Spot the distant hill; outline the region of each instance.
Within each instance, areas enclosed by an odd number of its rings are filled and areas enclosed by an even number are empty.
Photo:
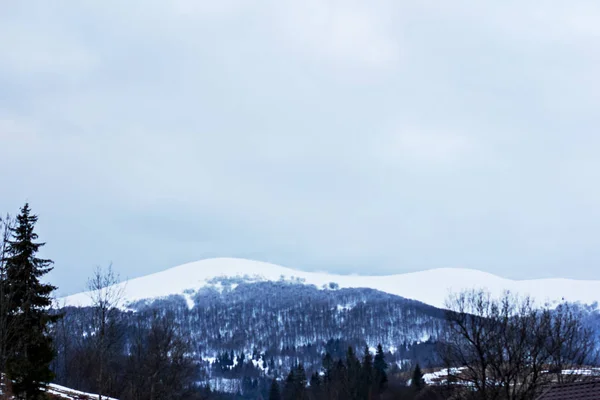
[[[183,295],[190,306],[194,305],[191,300],[199,289],[209,286],[217,279],[228,278],[244,278],[243,282],[280,281],[288,281],[313,285],[320,289],[329,287],[350,288],[368,288],[422,302],[440,308],[444,308],[444,302],[449,293],[472,288],[486,289],[499,296],[505,289],[516,293],[532,295],[539,303],[555,303],[563,301],[590,304],[600,301],[600,281],[589,281],[564,279],[510,280],[477,270],[453,268],[435,269],[418,272],[384,276],[362,275],[339,275],[322,272],[305,272],[267,263],[242,259],[216,258],[186,264],[163,271],[121,283],[125,290],[124,304],[146,299],[153,299],[175,295]],[[80,293],[60,299],[68,306],[85,306],[90,304],[90,297],[85,293]]]

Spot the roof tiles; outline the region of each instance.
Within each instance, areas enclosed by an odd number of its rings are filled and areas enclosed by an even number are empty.
[[[537,399],[540,400],[600,400],[600,381],[596,380],[579,382],[563,384],[559,384],[552,386]]]

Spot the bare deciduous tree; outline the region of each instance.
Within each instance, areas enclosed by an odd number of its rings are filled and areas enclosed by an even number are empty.
[[[14,334],[14,330],[12,324],[10,316],[10,299],[11,297],[10,288],[7,281],[6,260],[6,252],[11,233],[11,228],[14,224],[14,220],[8,215],[5,217],[0,217],[0,372],[5,370],[8,347]]]
[[[117,307],[119,307],[124,295],[125,286],[120,283],[119,276],[115,274],[111,263],[106,270],[96,266],[92,277],[88,281],[88,285],[89,295],[92,301],[93,315],[92,324],[97,365],[97,380],[99,400],[102,400],[102,397],[106,390],[106,377],[107,359],[115,344],[117,342],[112,334],[114,331],[115,318]]]
[[[164,315],[155,310],[150,320],[138,320],[135,336],[129,356],[128,365],[128,387],[121,398],[128,400],[172,400],[184,398],[193,398],[194,390],[194,378],[197,372],[196,367],[190,356],[191,347],[189,341],[183,337],[177,324],[173,313],[167,311]]]
[[[514,296],[507,291],[500,299],[494,299],[487,291],[465,291],[450,297],[446,304],[448,328],[444,338],[443,355],[448,366],[461,368],[461,372],[452,377],[467,388],[461,397],[488,400],[528,400],[537,398],[544,387],[553,382],[581,379],[581,374],[564,373],[581,368],[595,357],[594,343],[590,330],[585,327],[576,309],[566,304],[561,304],[557,308],[537,307],[531,298]]]

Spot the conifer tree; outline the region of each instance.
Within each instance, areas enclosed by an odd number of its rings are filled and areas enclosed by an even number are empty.
[[[334,367],[334,361],[330,353],[326,351],[325,357],[324,355],[322,363],[323,375],[323,386],[322,390],[325,394],[327,398],[332,398],[333,389]]]
[[[11,293],[8,309],[9,316],[13,321],[17,334],[9,346],[10,352],[7,357],[6,368],[7,375],[13,382],[13,391],[17,398],[31,400],[42,398],[44,386],[54,378],[49,366],[54,357],[52,341],[48,331],[50,324],[59,318],[50,314],[51,294],[56,288],[39,280],[51,270],[52,261],[35,257],[39,250],[45,244],[35,242],[39,236],[33,231],[38,218],[32,214],[28,204],[25,204],[16,220],[16,224],[11,230],[11,239],[8,243],[4,260],[6,271],[6,277]]]
[[[334,365],[335,364],[333,359],[329,352],[327,352],[323,358],[323,364],[322,362],[323,367],[324,377],[324,383],[327,384],[332,380]]]
[[[365,346],[362,362],[361,375],[361,397],[367,399],[371,398],[371,390],[373,383],[374,378],[373,361],[373,357],[370,351],[368,346]]]
[[[377,348],[376,354],[374,360],[374,366],[375,384],[377,388],[381,391],[384,389],[387,383],[387,373],[386,371],[388,367],[387,363],[385,360],[385,354],[380,343]]]
[[[310,381],[310,390],[312,394],[312,398],[316,399],[320,399],[322,396],[322,381],[320,376],[318,372],[314,372],[311,376]]]
[[[346,366],[340,358],[335,364],[333,372],[333,377],[332,392],[333,394],[331,398],[340,399],[350,399],[350,391],[348,379],[348,371]]]
[[[307,385],[306,373],[302,363],[292,368],[285,381],[283,397],[286,400],[302,400],[307,398],[306,383]]]
[[[300,363],[295,370],[294,379],[296,391],[296,397],[294,398],[301,400],[307,397],[306,391],[307,381],[306,372],[304,367],[302,363]]]
[[[424,388],[425,384],[425,383],[421,369],[419,364],[417,362],[417,364],[413,372],[412,378],[411,381],[411,387],[412,387],[419,391],[420,390]]]
[[[360,393],[360,384],[361,366],[360,362],[356,356],[353,348],[350,346],[347,351],[346,357],[347,373],[348,390],[350,398],[351,399],[361,400]]]
[[[283,399],[288,400],[292,400],[294,395],[294,371],[295,367],[293,367],[288,374],[285,380],[283,388]]]
[[[273,379],[270,389],[269,394],[269,400],[281,400],[281,396],[279,384],[276,379]]]

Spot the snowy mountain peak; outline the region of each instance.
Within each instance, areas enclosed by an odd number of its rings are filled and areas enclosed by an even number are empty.
[[[276,281],[280,280],[293,281],[314,285],[319,288],[329,287],[330,283],[336,283],[331,287],[348,288],[369,288],[415,300],[438,307],[443,307],[445,300],[450,293],[472,288],[485,289],[498,296],[505,290],[525,295],[531,295],[540,303],[546,302],[555,303],[563,300],[591,304],[600,300],[600,281],[582,281],[566,279],[510,280],[477,270],[454,268],[445,268],[393,275],[381,276],[337,275],[324,272],[305,272],[269,263],[244,259],[226,258],[213,258],[185,264],[160,272],[127,281],[119,284],[124,288],[123,304],[139,300],[157,298],[173,295],[185,295],[190,302],[190,294],[205,286],[212,285],[220,278],[239,278],[249,281]],[[84,292],[63,298],[59,303],[71,306],[88,306],[91,302],[89,294]]]

